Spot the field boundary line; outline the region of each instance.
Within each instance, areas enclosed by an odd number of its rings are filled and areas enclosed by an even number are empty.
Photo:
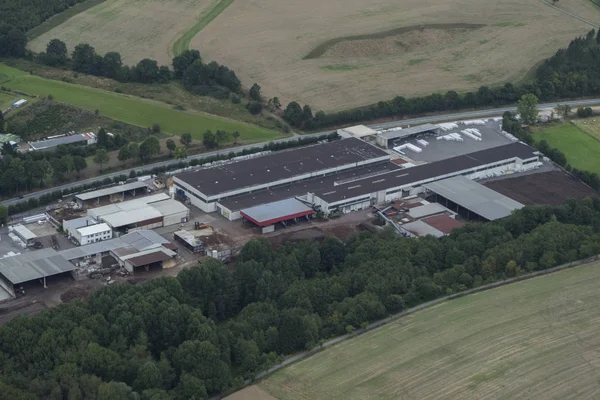
[[[199,20],[179,38],[174,43],[172,47],[169,51],[169,56],[179,56],[183,51],[188,50],[192,39],[206,27],[211,22],[217,17],[228,7],[232,4],[234,0],[218,0],[218,2],[211,8],[202,13]]]
[[[80,3],[68,8],[60,13],[52,16],[37,26],[33,28],[26,33],[28,41],[30,41],[46,33],[52,29],[64,23],[73,17],[91,8],[103,3],[108,0],[87,0],[86,2]]]
[[[367,327],[358,329],[351,334],[346,334],[332,339],[312,349],[297,354],[285,360],[271,368],[258,374],[252,379],[245,380],[244,387],[253,384],[277,371],[294,363],[308,358],[328,348],[347,340],[363,334],[406,316],[434,305],[473,294],[485,291],[506,285],[557,272],[567,269],[594,262],[600,260],[600,255],[596,255],[587,258],[564,264],[544,270],[537,271],[500,281],[495,282],[454,294],[446,296],[426,302],[370,324]],[[211,400],[217,400],[223,398],[232,393],[222,394],[212,397]],[[236,390],[238,391],[244,388],[243,387]]]
[[[600,28],[600,25],[594,23],[578,15],[565,10],[558,7],[553,4],[550,3],[546,0],[540,0],[540,2],[565,14],[581,21],[597,29]]]

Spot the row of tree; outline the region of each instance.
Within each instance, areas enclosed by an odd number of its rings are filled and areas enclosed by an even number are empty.
[[[201,399],[243,385],[243,380],[274,364],[283,356],[318,345],[324,339],[349,332],[392,313],[438,297],[527,272],[540,270],[600,253],[600,198],[569,202],[559,207],[543,206],[525,207],[507,218],[489,223],[472,223],[444,238],[404,238],[387,229],[378,234],[362,233],[345,243],[331,237],[319,242],[288,243],[275,250],[266,239],[255,239],[244,245],[233,271],[212,259],[181,272],[177,278],[163,277],[144,284],[109,286],[93,294],[86,303],[75,301],[44,312],[34,317],[17,317],[0,328],[0,390],[10,399],[193,399]]]
[[[185,88],[196,94],[228,97],[230,92],[241,93],[241,83],[233,71],[227,67],[214,62],[204,63],[198,50],[186,50],[180,55],[173,58],[172,63],[173,71],[167,66],[159,66],[156,60],[143,59],[134,66],[128,66],[123,64],[120,53],[116,52],[109,52],[100,56],[91,45],[84,43],[76,45],[70,57],[65,43],[58,39],[52,39],[46,47],[46,51],[37,55],[37,61],[54,67],[67,66],[75,71],[98,76],[104,76],[123,82],[158,83],[164,83],[174,79],[181,80]]]
[[[572,41],[567,48],[558,50],[555,55],[545,61],[537,70],[534,81],[516,85],[507,82],[504,86],[492,88],[484,86],[473,92],[459,93],[451,90],[444,94],[438,93],[420,97],[407,98],[400,96],[388,101],[381,101],[370,106],[328,114],[321,111],[313,114],[311,107],[307,105],[303,107],[296,102],[289,103],[283,114],[284,119],[293,126],[302,129],[315,129],[389,117],[400,118],[411,115],[456,110],[466,108],[477,108],[513,104],[525,94],[532,94],[544,101],[596,95],[600,94],[600,71],[597,67],[600,63],[600,32],[591,31],[584,37],[579,37]]]

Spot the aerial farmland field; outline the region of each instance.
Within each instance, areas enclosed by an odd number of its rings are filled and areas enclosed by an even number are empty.
[[[325,400],[349,399],[514,399],[519,398],[536,399],[597,398],[600,375],[600,306],[600,262],[590,264],[520,282],[439,304],[342,343],[283,369],[253,387],[246,389],[248,396],[238,393],[231,399]]]
[[[30,45],[33,50],[42,51],[50,39],[58,38],[66,42],[71,50],[77,43],[88,42],[100,52],[119,51],[125,63],[132,64],[143,58],[155,58],[162,64],[169,64],[172,56],[187,48],[199,49],[204,60],[214,60],[233,69],[246,87],[258,82],[265,97],[278,96],[284,105],[291,100],[310,104],[314,110],[334,111],[372,103],[401,95],[407,97],[451,90],[463,91],[522,79],[541,61],[567,45],[576,35],[584,35],[592,26],[539,0],[502,0],[493,2],[476,0],[436,0],[425,2],[418,0],[376,0],[366,3],[360,0],[308,0],[301,2],[270,0],[243,1],[235,0],[108,0],[77,15],[35,39]],[[600,10],[587,0],[561,0],[558,6],[571,13],[593,21],[600,18]]]
[[[522,79],[540,61],[566,46],[576,35],[583,35],[594,27],[550,7],[539,0],[508,0],[492,1],[470,0],[375,0],[368,2],[357,0],[302,1],[257,0],[251,2],[235,1],[191,41],[191,47],[199,49],[205,59],[215,60],[234,69],[247,87],[257,81],[267,96],[280,96],[282,103],[292,100],[312,105],[314,110],[338,110],[367,104],[401,95],[406,97],[450,90],[460,91]],[[559,6],[594,20],[600,13],[588,0],[560,0]]]
[[[119,51],[125,64],[134,64],[144,58],[156,59],[161,65],[170,65],[172,57],[172,46],[190,27],[194,26],[204,13],[214,5],[218,0],[108,0],[74,16],[67,21],[34,39],[30,44],[30,48],[35,51],[44,51],[47,44],[53,38],[61,39],[66,43],[70,51],[79,43],[89,43],[101,54],[111,51]]]

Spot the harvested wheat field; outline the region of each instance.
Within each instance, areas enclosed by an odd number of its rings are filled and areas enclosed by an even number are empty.
[[[568,44],[575,36],[587,33],[592,27],[537,0],[501,0],[497,1],[465,0],[374,0],[367,3],[361,0],[308,0],[301,2],[270,0],[236,1],[192,40],[191,47],[199,49],[205,59],[215,60],[233,68],[246,86],[258,81],[266,96],[279,96],[283,103],[292,100],[313,105],[313,110],[338,110],[367,104],[401,95],[409,96],[449,90],[465,90],[522,79],[540,61]],[[558,4],[591,20],[600,16],[600,12],[587,0],[561,0]]]
[[[30,48],[35,51],[44,51],[47,44],[51,39],[56,38],[63,40],[71,52],[78,43],[90,43],[100,55],[110,51],[116,51],[120,53],[125,64],[134,64],[144,58],[156,59],[161,65],[171,65],[172,47],[176,40],[198,21],[204,11],[213,6],[218,0],[108,0],[106,2],[91,8],[77,15],[33,40],[30,44]]]
[[[596,262],[457,299],[434,306],[337,345],[281,370],[258,384],[261,389],[280,400],[444,399],[536,399],[599,398],[600,387],[600,263]]]

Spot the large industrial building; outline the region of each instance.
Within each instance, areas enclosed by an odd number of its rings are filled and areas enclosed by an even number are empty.
[[[505,139],[497,143],[490,139],[491,147],[476,141],[470,144],[445,143],[446,147],[456,146],[456,155],[432,162],[418,161],[399,163],[391,162],[400,157],[391,150],[378,148],[373,144],[354,137],[332,142],[284,151],[221,166],[187,171],[176,175],[174,181],[178,195],[188,197],[191,203],[206,212],[217,211],[229,220],[244,218],[264,228],[265,223],[253,221],[250,211],[260,205],[260,216],[266,221],[284,221],[294,218],[294,210],[282,213],[278,202],[289,199],[296,199],[325,214],[354,211],[431,191],[428,184],[454,177],[465,177],[469,180],[479,179],[537,168],[541,163],[541,155],[534,149],[523,143]],[[396,139],[411,140],[424,133],[435,136],[440,135],[443,129],[435,125],[426,125],[389,133],[383,136],[383,147],[390,147]]]

